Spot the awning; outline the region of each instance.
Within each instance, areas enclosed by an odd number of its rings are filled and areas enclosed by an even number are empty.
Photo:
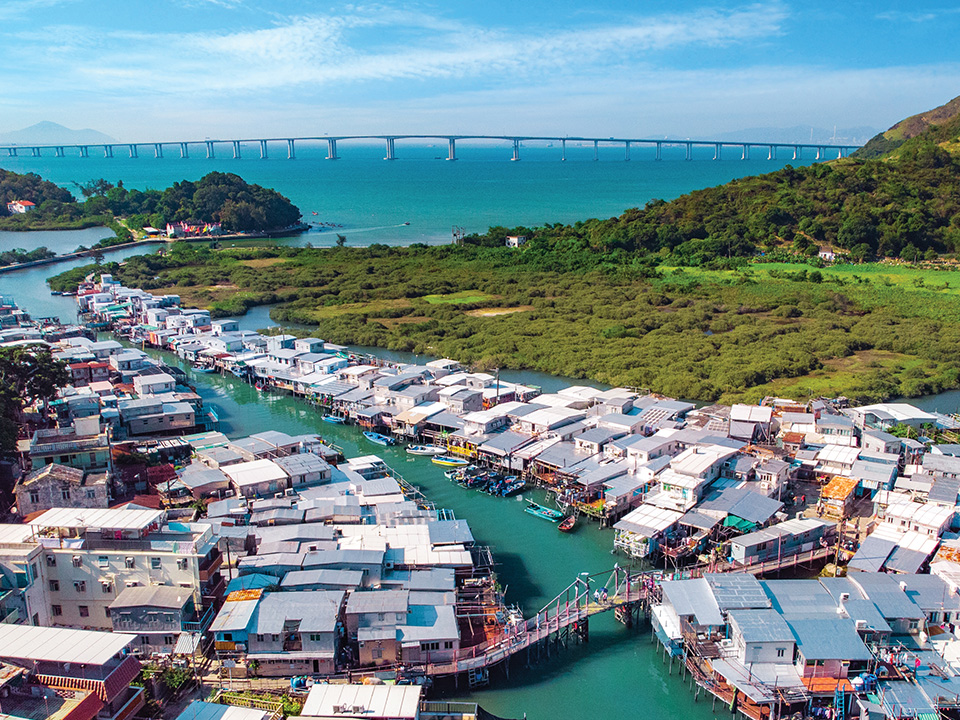
[[[757,523],[746,520],[733,515],[729,515],[723,520],[722,525],[725,527],[732,527],[741,532],[750,532],[757,528]]]

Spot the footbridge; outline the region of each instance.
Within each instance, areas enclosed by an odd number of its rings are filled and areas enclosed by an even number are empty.
[[[661,160],[664,147],[678,147],[685,150],[685,160],[692,160],[694,149],[707,148],[713,151],[712,159],[720,161],[725,148],[739,153],[742,160],[751,158],[751,151],[765,153],[768,161],[789,156],[791,160],[841,158],[860,147],[854,144],[792,143],[654,138],[526,135],[457,135],[435,134],[399,134],[395,135],[360,135],[281,137],[157,141],[129,143],[65,144],[0,144],[0,156],[17,157],[65,156],[69,154],[85,158],[93,152],[107,158],[126,155],[130,158],[139,158],[143,155],[162,159],[165,153],[184,159],[189,158],[191,152],[207,159],[216,159],[218,151],[239,160],[244,152],[252,152],[267,160],[272,152],[292,160],[296,158],[297,143],[326,143],[326,160],[338,160],[343,143],[383,142],[385,150],[384,160],[397,159],[396,141],[438,141],[447,143],[447,161],[457,160],[457,141],[480,142],[508,142],[512,148],[511,161],[520,161],[522,143],[547,143],[559,145],[559,161],[567,160],[567,144],[592,147],[594,160],[599,160],[599,147],[619,147],[623,149],[623,159],[629,162],[632,148],[643,147],[655,149],[655,160]]]
[[[518,617],[507,622],[501,635],[478,645],[460,650],[453,661],[427,662],[422,669],[429,676],[458,676],[465,673],[471,686],[486,684],[490,667],[502,664],[509,675],[509,658],[524,652],[529,660],[565,646],[572,640],[585,642],[589,640],[589,619],[602,613],[614,612],[618,620],[629,627],[642,616],[648,616],[651,604],[660,601],[660,587],[656,579],[662,572],[631,572],[616,565],[612,570],[594,574],[583,573],[531,618],[523,619]]]

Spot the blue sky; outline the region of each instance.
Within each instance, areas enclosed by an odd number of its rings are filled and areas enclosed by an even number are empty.
[[[943,103],[960,93],[960,7],[954,2],[776,0],[755,2],[508,0],[355,3],[350,4],[281,0],[1,0],[0,5],[0,69],[8,79],[0,96],[0,131],[17,129],[42,120],[101,130],[121,140],[282,135],[411,132],[568,134],[693,137],[764,126],[886,127],[905,116]]]

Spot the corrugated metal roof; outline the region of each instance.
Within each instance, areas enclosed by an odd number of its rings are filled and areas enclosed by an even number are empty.
[[[712,589],[715,599],[722,612],[735,609],[760,609],[772,607],[772,603],[765,593],[758,580],[752,575],[744,573],[708,573],[703,576]]]
[[[30,523],[31,526],[57,528],[83,528],[87,530],[143,530],[154,524],[159,524],[165,515],[164,511],[154,510],[90,509],[86,508],[54,508],[47,511]]]
[[[26,660],[95,665],[103,665],[126,648],[135,640],[137,636],[116,633],[0,623],[0,658],[13,658]]]
[[[270,711],[211,703],[198,700],[193,700],[175,720],[264,720],[270,715]]]
[[[661,585],[664,596],[680,617],[694,616],[697,623],[702,626],[720,626],[724,624],[722,615],[708,583],[702,578],[665,582]]]
[[[833,618],[803,619],[786,619],[796,639],[799,649],[806,661],[817,660],[866,661],[872,659],[872,655],[858,634],[851,618]]]
[[[311,689],[302,709],[303,717],[366,718],[370,720],[412,720],[418,716],[422,687],[417,685],[354,685],[315,684]],[[346,712],[334,712],[335,708],[348,708]],[[357,713],[352,710],[359,707]],[[184,717],[177,720],[189,720]]]
[[[794,636],[784,619],[778,612],[772,609],[738,609],[730,611],[728,616],[732,625],[736,626],[745,642],[794,642]]]

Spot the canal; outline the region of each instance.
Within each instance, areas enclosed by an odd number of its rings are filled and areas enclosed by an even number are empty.
[[[406,479],[421,488],[437,506],[453,510],[457,517],[468,521],[478,543],[491,546],[508,603],[519,605],[529,617],[583,572],[597,572],[627,564],[625,557],[611,555],[613,531],[600,531],[595,524],[582,523],[571,535],[560,534],[553,524],[523,513],[524,499],[543,500],[542,492],[527,493],[521,498],[495,498],[460,487],[444,478],[442,469],[423,458],[408,457],[402,449],[380,447],[367,442],[355,427],[337,426],[322,422],[318,413],[304,402],[282,395],[263,395],[235,378],[194,373],[184,366],[205,402],[216,406],[225,433],[232,438],[270,429],[294,434],[317,433],[343,448],[347,455],[378,454]],[[508,679],[499,668],[492,671],[490,688],[474,691],[442,685],[436,689],[443,698],[474,701],[499,716],[549,720],[565,717],[638,717],[660,719],[681,717],[693,720],[729,716],[727,709],[717,706],[715,714],[706,700],[695,704],[688,684],[667,669],[650,638],[649,628],[628,630],[608,614],[591,620],[590,641],[557,653],[548,661],[525,668],[523,655],[515,659]],[[44,281],[49,275],[84,264],[84,260],[0,275],[0,294],[11,295],[35,317],[57,315],[67,322],[75,317],[75,300],[51,295]],[[502,374],[505,379],[543,387],[548,392],[569,384],[594,384],[513,370]],[[941,396],[910,401],[945,412],[955,412],[960,401],[960,393],[947,393]],[[244,319],[244,327],[261,328],[269,324],[268,308],[257,308]],[[398,360],[412,360],[409,356],[377,350],[378,354]],[[110,256],[111,261],[135,254],[133,249]],[[178,362],[170,353],[155,353],[169,363]]]

